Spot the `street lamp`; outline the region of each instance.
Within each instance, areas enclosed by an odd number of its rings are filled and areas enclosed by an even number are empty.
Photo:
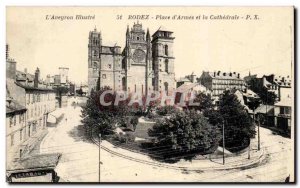
[[[100,158],[101,160],[100,155],[101,157],[100,153],[101,149],[100,151],[101,145],[101,132],[99,135],[99,156],[98,154],[99,158],[99,184],[101,179],[100,178],[101,166],[100,168],[101,162]]]
[[[225,124],[223,119],[222,124],[222,131],[223,145],[223,165],[225,165],[225,128],[224,130]]]

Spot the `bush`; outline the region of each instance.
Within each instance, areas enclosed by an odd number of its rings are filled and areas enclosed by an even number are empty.
[[[138,117],[136,116],[125,116],[127,117],[123,117],[120,121],[119,123],[121,128],[122,127],[125,129],[123,130],[131,131],[135,131],[136,127],[138,123]]]
[[[165,159],[169,159],[175,157],[186,158],[186,156],[194,156],[198,154],[205,154],[209,152],[214,152],[215,148],[216,149],[221,138],[221,134],[217,127],[210,124],[207,119],[201,114],[197,113],[194,111],[189,111],[185,112],[184,111],[175,113],[169,118],[164,118],[163,122],[158,122],[152,127],[154,128],[148,130],[149,137],[156,137],[156,140],[152,143],[159,148],[164,148],[157,151],[158,155],[162,155]]]
[[[116,134],[115,139],[122,143],[128,143],[133,142],[135,141],[135,137],[133,133],[131,132],[125,132],[125,134]]]
[[[161,115],[162,116],[166,116],[164,115],[175,113],[177,111],[175,107],[173,106],[168,105],[166,106],[162,106],[157,108],[156,110],[157,114]]]

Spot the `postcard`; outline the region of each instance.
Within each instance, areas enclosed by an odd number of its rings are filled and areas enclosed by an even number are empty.
[[[294,23],[294,7],[189,7],[183,6],[169,7],[165,6],[143,7],[62,7],[37,7],[7,6],[6,11],[6,182],[14,183],[139,183],[295,183],[295,118]]]

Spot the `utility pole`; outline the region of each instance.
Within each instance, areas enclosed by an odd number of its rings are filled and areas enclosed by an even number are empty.
[[[260,150],[260,121],[258,121],[258,150]]]
[[[223,129],[222,133],[223,137],[222,135],[223,139],[223,165],[225,165],[225,132],[224,134],[225,128],[224,130],[225,124],[223,119],[222,124],[222,129]]]
[[[251,157],[250,155],[251,149],[251,136],[250,138],[248,150],[248,159],[252,158]],[[253,107],[253,122],[255,125],[255,107]]]
[[[101,160],[100,156],[102,155],[100,155],[101,141],[101,132],[99,135],[99,184],[101,179],[100,178],[101,167],[100,169],[101,162],[100,158]]]

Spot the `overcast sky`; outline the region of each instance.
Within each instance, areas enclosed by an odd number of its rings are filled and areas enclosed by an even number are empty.
[[[246,14],[259,15],[259,20],[181,20],[139,20],[145,30],[149,28],[151,35],[161,26],[173,31],[175,39],[174,43],[175,67],[176,79],[193,72],[199,77],[203,71],[232,71],[240,72],[243,76],[248,75],[249,70],[254,74],[268,74],[272,73],[284,76],[291,75],[291,69],[293,42],[293,13],[291,8],[242,8],[238,7],[232,8],[212,8],[196,7],[192,8],[168,7],[161,8],[157,7],[131,8],[94,8],[88,7],[82,8],[54,7],[16,8],[10,6],[7,10],[7,42],[10,46],[10,57],[17,61],[17,69],[23,71],[26,67],[31,74],[38,66],[43,78],[48,74],[54,75],[58,73],[58,66],[70,67],[69,79],[78,83],[87,81],[88,67],[88,32],[96,27],[102,34],[103,45],[112,45],[117,44],[123,48],[125,44],[125,35],[127,24],[131,27],[136,20],[127,20],[129,14],[148,14],[154,18],[158,15],[184,15],[189,16],[208,15],[236,15],[245,16]],[[86,15],[95,15],[95,20],[46,20],[46,15],[67,16],[73,16],[77,14]],[[116,20],[117,15],[123,15],[122,20]]]

